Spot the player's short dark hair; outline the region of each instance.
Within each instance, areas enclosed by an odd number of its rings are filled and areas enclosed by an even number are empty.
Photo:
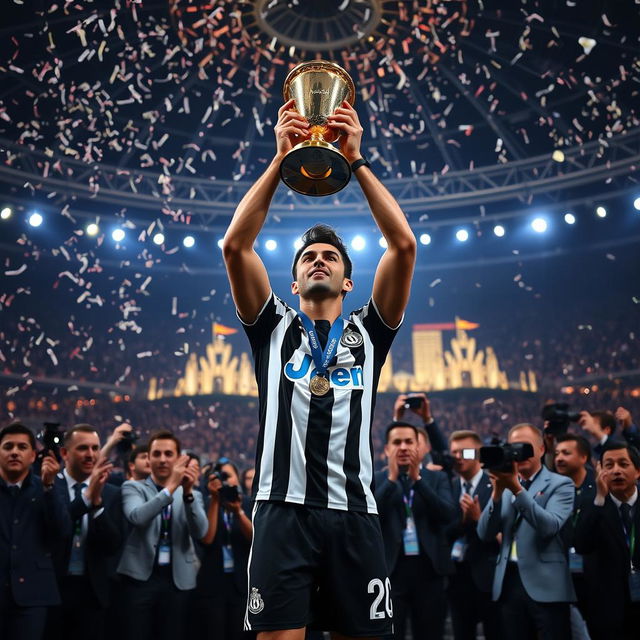
[[[386,427],[385,436],[385,442],[388,443],[390,434],[391,431],[397,428],[411,428],[415,433],[417,442],[418,438],[418,433],[419,429],[414,425],[407,422],[401,421],[393,421]]]
[[[605,454],[610,451],[627,449],[629,457],[636,470],[640,470],[640,452],[635,447],[624,441],[613,441],[607,440],[600,455],[600,462],[603,462]]]
[[[154,432],[150,437],[148,443],[148,449],[150,453],[153,443],[157,440],[172,440],[176,445],[178,455],[181,453],[181,444],[178,438],[170,431],[165,429]]]
[[[144,453],[149,453],[149,448],[147,444],[142,444],[135,447],[130,454],[128,462],[131,464],[135,464],[136,458],[140,455]]]
[[[35,437],[32,431],[27,427],[23,424],[19,422],[12,422],[0,431],[0,444],[6,436],[22,434],[27,436],[30,443],[31,448],[35,450],[36,446],[36,442]]]
[[[598,419],[600,423],[600,425],[603,429],[607,428],[611,431],[609,435],[613,435],[616,429],[616,421],[615,416],[611,412],[603,410],[596,411],[590,412],[591,416]]]
[[[579,454],[587,457],[587,461],[590,461],[592,454],[591,447],[587,439],[580,435],[572,433],[565,433],[556,438],[556,443],[567,442],[576,442],[576,448]]]
[[[85,423],[81,423],[75,425],[70,429],[65,432],[63,440],[63,446],[67,449],[75,434],[76,433],[94,433],[98,434],[97,429],[93,426],[89,424]]]
[[[344,276],[350,279],[352,274],[352,263],[345,246],[341,238],[337,234],[333,228],[325,224],[317,224],[310,228],[302,235],[301,240],[302,244],[295,254],[292,266],[292,274],[295,281],[297,278],[296,269],[298,261],[304,250],[309,246],[313,244],[320,243],[329,244],[335,247],[341,255],[344,263]]]

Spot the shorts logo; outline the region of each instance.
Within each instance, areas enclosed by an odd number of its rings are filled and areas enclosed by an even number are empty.
[[[257,588],[251,588],[251,592],[249,596],[248,607],[249,612],[253,614],[259,614],[264,608],[264,602]]]

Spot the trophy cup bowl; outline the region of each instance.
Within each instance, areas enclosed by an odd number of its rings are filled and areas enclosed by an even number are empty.
[[[327,119],[344,100],[353,105],[355,101],[355,86],[350,76],[337,64],[322,60],[300,63],[288,75],[284,83],[283,94],[285,101],[294,99],[297,111],[309,122],[310,138],[297,145],[287,153],[280,166],[281,179],[291,189],[302,194],[312,196],[326,196],[338,192],[348,184],[351,176],[350,164],[341,152],[330,143],[338,138],[339,134],[327,127]]]

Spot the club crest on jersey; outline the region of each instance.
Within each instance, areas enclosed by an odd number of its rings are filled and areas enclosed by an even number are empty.
[[[362,345],[364,341],[362,335],[354,330],[348,330],[344,332],[341,338],[340,343],[344,346],[348,348],[353,348],[358,347]]]
[[[362,366],[359,365],[350,367],[329,367],[327,371],[327,376],[330,382],[331,387],[335,389],[361,389],[364,387],[363,382],[363,373]],[[295,362],[290,361],[285,365],[284,370],[285,376],[290,380],[294,382],[313,378],[317,371],[313,364],[312,357],[306,353],[304,357],[297,367]]]
[[[264,602],[257,588],[252,588],[249,596],[248,603],[248,609],[250,613],[255,614],[259,614],[264,608]]]

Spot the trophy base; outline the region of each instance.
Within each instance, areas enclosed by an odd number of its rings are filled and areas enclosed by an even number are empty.
[[[333,194],[341,190],[349,183],[351,176],[351,168],[345,157],[331,145],[323,141],[307,140],[294,147],[285,157],[280,166],[280,174],[283,181],[289,188],[304,195],[313,196],[325,196]]]

